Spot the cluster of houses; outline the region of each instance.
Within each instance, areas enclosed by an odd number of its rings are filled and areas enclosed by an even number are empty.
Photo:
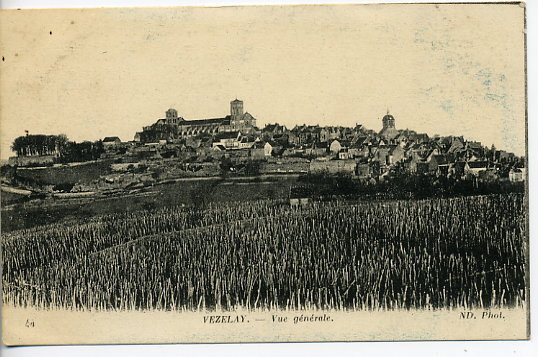
[[[124,159],[135,161],[146,159],[197,157],[201,160],[212,160],[227,157],[237,160],[265,160],[276,157],[281,162],[285,163],[287,159],[298,158],[308,159],[310,172],[344,173],[360,179],[382,179],[397,169],[417,174],[426,174],[449,177],[459,179],[472,177],[485,180],[497,180],[524,181],[526,176],[523,159],[505,151],[484,147],[479,142],[469,141],[460,136],[433,137],[407,129],[397,131],[394,117],[388,113],[382,119],[383,129],[378,132],[367,129],[360,125],[354,127],[298,125],[290,130],[283,125],[271,124],[259,129],[247,121],[242,127],[234,127],[232,131],[228,125],[222,131],[216,126],[212,132],[201,131],[193,135],[162,137],[157,140],[142,142],[138,140],[123,144],[117,137],[104,138],[103,143],[109,156],[117,155],[119,148]],[[237,107],[239,101],[231,102],[232,116],[242,115],[242,103],[239,111]]]

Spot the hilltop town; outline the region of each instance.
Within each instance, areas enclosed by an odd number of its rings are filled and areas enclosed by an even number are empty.
[[[366,184],[380,183],[402,173],[455,180],[467,180],[477,184],[481,182],[522,182],[526,178],[524,159],[506,151],[483,146],[480,142],[470,141],[461,136],[431,136],[408,129],[398,129],[396,117],[388,113],[382,117],[382,129],[378,132],[358,124],[353,127],[309,125],[297,125],[290,129],[276,123],[266,125],[259,130],[254,116],[246,111],[241,100],[231,100],[229,114],[220,118],[186,120],[174,109],[168,109],[164,116],[136,133],[132,141],[122,141],[115,135],[96,142],[72,143],[64,136],[27,135],[16,139],[12,149],[18,153],[8,161],[10,166],[18,168],[18,177],[24,177],[25,167],[80,165],[85,162],[111,162],[111,169],[74,181],[69,185],[51,185],[48,190],[77,193],[141,188],[149,184],[187,178],[236,177],[247,177],[263,175],[312,175],[316,174],[345,176]],[[24,180],[9,180],[9,175],[2,174],[4,185],[24,185]]]

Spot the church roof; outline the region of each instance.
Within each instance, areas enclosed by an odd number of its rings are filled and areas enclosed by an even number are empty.
[[[205,119],[189,120],[185,120],[178,123],[178,125],[198,125],[215,124],[219,124],[225,120],[227,118],[211,118],[209,119]]]
[[[231,116],[228,116],[221,118],[197,119],[193,120],[186,120],[182,118],[177,118],[181,120],[171,125],[185,126],[190,125],[200,126],[205,125],[213,125],[217,124],[224,125],[229,125],[230,123]],[[163,118],[157,120],[156,124],[163,124],[168,123],[168,119]]]

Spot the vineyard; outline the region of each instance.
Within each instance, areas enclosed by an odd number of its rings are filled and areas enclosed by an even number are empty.
[[[290,206],[288,202],[277,200],[219,203],[196,209],[181,207],[103,215],[81,223],[57,223],[2,234],[3,302],[11,306],[87,310],[140,310],[151,309],[187,311],[205,309],[328,309],[349,310],[425,308],[429,309],[522,306],[526,298],[526,208],[523,194],[497,195],[421,200],[311,202],[308,206]]]

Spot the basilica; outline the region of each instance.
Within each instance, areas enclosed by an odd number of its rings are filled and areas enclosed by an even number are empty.
[[[203,119],[193,120],[187,120],[180,116],[179,117],[176,109],[171,108],[166,111],[165,118],[158,119],[153,125],[143,127],[143,131],[137,132],[134,139],[137,141],[145,143],[156,142],[164,140],[172,140],[186,138],[196,136],[203,134],[215,135],[224,132],[240,131],[242,133],[248,133],[256,130],[256,119],[249,113],[243,111],[243,101],[236,99],[230,102],[230,114],[220,118]]]

